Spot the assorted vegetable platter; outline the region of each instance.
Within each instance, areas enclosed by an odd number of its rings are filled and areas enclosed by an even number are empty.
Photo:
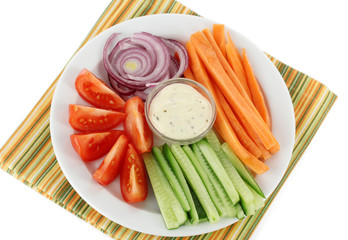
[[[197,224],[187,224],[172,230],[168,230],[162,216],[152,189],[150,181],[148,181],[148,193],[145,200],[137,203],[127,203],[120,188],[122,177],[118,177],[105,186],[100,184],[92,177],[104,160],[105,156],[92,161],[83,161],[70,143],[70,136],[76,134],[86,134],[72,128],[69,122],[69,105],[81,105],[90,107],[101,108],[90,103],[78,94],[75,87],[75,80],[82,69],[87,69],[97,77],[108,83],[108,88],[112,88],[108,80],[108,74],[103,63],[103,52],[106,42],[113,33],[121,33],[129,37],[133,33],[146,32],[162,38],[173,39],[185,45],[192,34],[207,28],[213,30],[213,22],[203,18],[181,15],[172,15],[168,14],[143,17],[122,23],[107,30],[90,41],[77,53],[68,65],[57,85],[52,104],[51,115],[51,134],[53,146],[59,163],[66,177],[78,193],[94,208],[108,218],[122,225],[135,230],[155,235],[172,236],[186,236],[200,234],[216,230],[229,225],[238,220],[236,217],[231,218],[218,215],[209,215],[211,220],[219,216],[219,220],[212,224],[207,221]],[[272,126],[272,132],[281,149],[265,162],[269,169],[265,173],[256,176],[255,180],[266,197],[274,190],[284,173],[291,155],[294,138],[294,119],[291,101],[286,87],[278,72],[265,55],[247,39],[231,29],[227,29],[238,49],[245,48],[250,62],[257,79],[267,100]],[[152,145],[164,151],[164,142],[155,137]],[[122,131],[124,119],[112,130]],[[120,132],[104,133],[116,139]],[[133,145],[132,134],[124,134]],[[194,152],[194,147],[188,144],[182,151],[190,149]],[[207,144],[214,150],[214,145],[203,139],[203,144]],[[134,66],[130,62],[128,70],[132,70]],[[126,114],[123,110],[111,110],[106,111],[115,111]],[[261,204],[254,201],[254,209]],[[128,156],[134,156],[130,147]],[[250,191],[249,184],[244,183]],[[123,101],[127,103],[128,98]]]

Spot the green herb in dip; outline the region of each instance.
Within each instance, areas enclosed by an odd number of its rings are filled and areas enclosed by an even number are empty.
[[[178,140],[190,139],[199,135],[207,129],[211,123],[213,111],[211,104],[207,98],[206,98],[194,88],[186,84],[179,83],[175,83],[162,88],[152,100],[149,111],[149,117],[155,128],[161,133],[167,137]]]

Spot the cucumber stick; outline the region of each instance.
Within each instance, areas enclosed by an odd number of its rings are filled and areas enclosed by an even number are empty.
[[[165,223],[168,229],[174,229],[185,223],[187,219],[187,215],[181,206],[164,174],[156,160],[152,154],[153,153],[144,153],[143,155],[144,161],[151,183],[156,198]]]
[[[241,161],[236,155],[226,142],[224,143],[223,143],[221,147],[223,151],[234,166],[239,174],[258,194],[264,198],[266,197],[250,172],[249,171],[244,165]]]
[[[197,144],[192,144],[191,147],[196,157],[200,163],[206,174],[212,183],[218,195],[222,202],[225,207],[227,216],[229,217],[233,217],[237,214],[234,208],[234,205],[230,199],[222,185],[207,161],[200,150]]]
[[[203,208],[203,207],[199,201],[195,193],[189,185],[190,190],[195,206],[196,207],[199,218],[199,222],[204,222],[208,221],[208,218]]]
[[[219,179],[221,183],[226,191],[232,202],[234,204],[238,203],[240,199],[239,195],[236,189],[225,170],[215,152],[205,139],[201,139],[197,144],[202,153],[209,163],[211,167],[214,171],[216,175]]]
[[[189,211],[190,210],[190,206],[182,188],[176,176],[164,156],[163,153],[159,147],[152,147],[152,152],[157,161],[161,167],[165,175],[173,190],[181,205],[185,211]]]
[[[259,210],[260,208],[264,207],[265,203],[265,202],[264,198],[257,193],[251,186],[246,183],[247,186],[250,190],[254,196],[255,210]]]
[[[197,158],[194,153],[188,145],[184,145],[182,148],[191,162],[195,168],[206,188],[215,206],[218,211],[220,216],[226,216],[227,212],[225,206],[224,206],[222,201],[218,195],[216,190],[206,173],[201,165],[200,161]]]
[[[214,223],[219,221],[220,217],[218,212],[207,191],[200,177],[191,162],[186,155],[182,148],[178,144],[174,144],[170,147],[172,152],[179,164],[184,173],[184,174],[190,185],[196,194],[204,210],[205,211],[210,222]]]
[[[255,209],[254,196],[253,194],[239,174],[236,170],[232,163],[227,157],[221,148],[221,145],[216,135],[215,135],[212,131],[207,134],[206,138],[208,142],[216,153],[224,168],[236,189],[240,197],[242,206],[244,210],[244,211],[247,215],[251,215],[255,213]]]
[[[242,207],[239,203],[235,205],[236,213],[236,217],[240,220],[244,218],[245,216],[245,215],[243,211]]]
[[[194,202],[193,198],[190,191],[189,187],[182,171],[170,149],[170,148],[167,144],[163,144],[163,152],[166,159],[171,167],[179,182],[183,190],[190,207],[190,209],[188,213],[191,224],[196,224],[199,222],[199,218]]]

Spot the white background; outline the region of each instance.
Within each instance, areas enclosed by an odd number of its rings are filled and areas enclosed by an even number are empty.
[[[348,210],[347,205],[347,182],[346,171],[348,167],[347,148],[347,115],[348,103],[347,99],[348,39],[348,15],[344,0],[319,1],[311,0],[278,1],[274,0],[259,1],[197,0],[182,0],[181,2],[203,16],[225,24],[247,36],[262,49],[282,61],[322,82],[338,95],[338,99],[307,150],[293,171],[254,233],[251,239],[347,239],[346,227]],[[0,133],[0,146],[2,146],[24,119],[62,69],[109,3],[107,0],[70,0],[52,1],[37,0],[27,1],[23,0],[11,1],[0,0],[0,104],[1,108]],[[0,171],[0,239],[110,239],[110,238],[34,191],[3,171]]]

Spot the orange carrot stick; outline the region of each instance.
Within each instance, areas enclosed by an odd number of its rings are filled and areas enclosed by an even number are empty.
[[[271,157],[270,153],[264,147],[260,138],[257,134],[257,133],[246,120],[242,115],[237,112],[236,111],[236,116],[243,128],[245,130],[248,135],[257,146],[262,153],[261,159],[265,160]]]
[[[248,84],[251,92],[253,102],[256,108],[265,122],[270,129],[271,127],[271,120],[268,109],[267,108],[265,100],[260,87],[257,81],[253,71],[247,55],[246,54],[246,50],[242,48],[243,56],[243,65],[246,73],[247,79]]]
[[[191,68],[196,80],[197,81],[207,88],[207,89],[212,95],[216,103],[217,112],[217,116],[216,121],[214,125],[219,132],[221,136],[229,145],[240,159],[245,159],[250,157],[250,154],[246,150],[241,144],[235,134],[226,117],[218,100],[213,87],[207,73],[198,56],[192,43],[189,40],[186,44],[186,49],[189,56],[189,60]]]
[[[200,59],[199,58],[193,45],[189,40],[186,45],[186,48],[189,56],[189,60],[191,68],[196,80],[206,87],[213,97],[216,103],[217,111],[217,115],[216,120],[214,126],[220,135],[229,145],[236,154],[243,162],[247,166],[253,171],[258,174],[261,174],[265,172],[269,169],[268,166],[263,163],[256,158],[252,155],[243,147],[239,141],[228,120],[219,102],[211,82],[207,73]]]
[[[226,42],[230,44],[230,45],[233,49],[233,51],[234,51],[238,58],[240,63],[242,64],[242,58],[238,50],[231,37],[228,31],[226,34],[227,35],[227,39]]]
[[[193,80],[195,80],[195,78],[193,74],[190,66],[188,66],[183,75],[185,76],[183,77]]]
[[[191,35],[191,41],[199,56],[203,61],[205,66],[218,86],[221,91],[232,108],[233,109],[241,113],[255,130],[257,133],[266,149],[269,149],[278,144],[272,133],[258,113],[254,106],[250,106],[245,98],[241,94],[226,73],[219,60],[213,48],[207,39],[202,32],[197,32]],[[243,88],[244,94],[245,92]]]
[[[233,42],[232,41],[228,41],[226,45],[226,53],[228,62],[233,69],[234,71],[241,83],[244,88],[244,89],[250,98],[252,97],[250,92],[249,87],[247,83],[246,77],[243,66],[238,57],[239,53],[238,52],[236,53],[233,48],[231,44],[233,44]]]
[[[213,81],[213,86],[217,96],[218,100],[220,103],[230,123],[238,138],[241,143],[251,154],[257,158],[261,157],[262,153],[255,143],[252,140],[245,131],[244,129],[239,122],[237,118],[228,104],[226,100],[223,95],[214,82]]]
[[[253,104],[250,97],[249,97],[240,81],[229,64],[226,59],[222,54],[213,37],[209,29],[207,28],[203,30],[202,38],[204,35],[206,40],[207,39],[210,47],[211,46],[212,47],[215,54],[220,62],[220,64],[226,72],[228,76],[238,90],[241,95],[245,98],[247,102],[250,106],[253,105]],[[196,35],[202,33],[197,32]]]
[[[222,24],[213,24],[213,35],[214,39],[216,42],[221,51],[221,52],[226,59],[226,48],[225,31],[225,26]]]

